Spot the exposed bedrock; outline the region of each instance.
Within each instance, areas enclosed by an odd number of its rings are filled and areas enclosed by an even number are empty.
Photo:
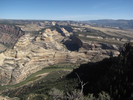
[[[45,67],[47,67],[54,64],[61,63],[74,63],[72,64],[78,63],[82,63],[91,61],[95,62],[111,56],[117,56],[119,55],[119,51],[116,45],[114,48],[110,47],[111,46],[105,46],[102,44],[94,43],[90,42],[86,43],[82,42],[79,38],[71,33],[67,36],[64,36],[56,30],[51,31],[50,29],[46,29],[45,31],[41,33],[36,36],[31,35],[31,33],[27,33],[19,38],[13,49],[9,49],[4,52],[0,54],[0,85],[11,85],[16,84],[24,80],[30,75],[40,70]],[[106,47],[106,49],[102,48]]]

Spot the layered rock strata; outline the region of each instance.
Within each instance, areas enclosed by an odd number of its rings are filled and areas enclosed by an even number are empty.
[[[25,32],[21,30],[22,29],[18,27],[13,25],[0,25],[0,41],[1,43],[10,45],[15,43],[17,40],[18,39],[23,35],[25,34]]]
[[[13,48],[14,49],[9,49],[6,51],[0,54],[0,85],[11,85],[16,84],[24,80],[30,75],[40,70],[45,67],[47,67],[54,64],[61,63],[81,63],[91,61],[96,61],[99,56],[99,58],[98,60],[108,57],[112,54],[112,56],[116,56],[119,54],[118,50],[113,49],[111,50],[110,48],[107,50],[102,49],[102,44],[84,43],[78,38],[71,34],[70,36],[68,35],[67,37],[63,36],[55,30],[51,31],[50,29],[46,29],[45,31],[41,33],[36,36],[31,35],[31,33],[28,33],[22,36],[17,42]],[[67,43],[68,45],[74,43],[78,45],[79,47],[78,53],[77,51],[72,51],[68,50],[66,46],[63,44],[68,40],[67,39],[72,41]],[[69,34],[68,31],[67,34]],[[65,40],[64,42],[62,41]]]

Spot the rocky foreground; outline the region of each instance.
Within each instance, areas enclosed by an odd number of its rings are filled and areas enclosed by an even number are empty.
[[[72,33],[70,33],[66,30],[62,28],[63,29],[61,29],[63,33],[58,32],[57,30],[53,30],[47,29],[37,35],[33,35],[32,33],[27,33],[18,39],[18,40],[13,49],[9,49],[4,52],[0,54],[0,85],[13,85],[18,83],[24,80],[30,75],[40,70],[45,67],[47,67],[54,64],[61,63],[75,63],[94,62],[99,61],[105,58],[107,58],[119,55],[119,51],[120,47],[116,45],[109,45],[101,43],[89,42],[85,42],[80,40],[77,36]]]

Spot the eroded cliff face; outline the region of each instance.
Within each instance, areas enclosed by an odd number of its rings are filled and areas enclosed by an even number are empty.
[[[25,32],[20,29],[19,27],[12,25],[0,25],[0,41],[1,43],[10,45],[15,43],[18,39],[19,38],[23,35],[24,35]]]
[[[12,85],[20,82],[27,78],[30,75],[40,70],[45,67],[47,67],[54,64],[61,63],[81,63],[85,62],[101,60],[104,58],[112,56],[117,56],[119,53],[120,52],[116,49],[102,49],[103,45],[90,42],[91,43],[85,43],[81,41],[78,37],[75,37],[71,32],[70,35],[64,36],[62,36],[59,32],[55,30],[51,31],[50,29],[46,29],[45,31],[36,36],[34,36],[30,33],[27,33],[20,38],[17,42],[13,48],[14,49],[9,49],[3,53],[0,54],[0,85],[8,85],[8,84]],[[64,44],[67,40],[71,40],[71,42],[77,44],[79,47],[78,53],[77,51],[72,51],[68,49],[67,48]],[[69,34],[69,32],[66,33]]]

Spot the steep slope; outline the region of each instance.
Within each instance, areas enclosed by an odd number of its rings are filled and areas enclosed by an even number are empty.
[[[115,46],[108,45],[104,44],[100,44],[89,42],[84,43],[76,36],[72,33],[67,32],[64,28],[63,31],[64,36],[56,30],[51,31],[50,29],[47,29],[42,32],[36,35],[32,35],[31,33],[27,33],[20,38],[12,49],[9,49],[4,52],[0,54],[0,71],[1,75],[0,84],[3,85],[8,85],[8,84],[12,85],[20,82],[27,78],[30,75],[40,70],[45,67],[47,67],[54,64],[61,63],[82,63],[86,62],[91,61],[95,62],[107,57],[108,58],[111,56],[117,56],[119,53],[118,48],[115,48]],[[78,52],[72,50],[67,46],[71,46],[70,45],[74,46],[78,46],[77,47]],[[106,49],[103,48],[106,47]]]
[[[28,76],[40,70],[45,67],[47,67],[50,65],[52,65],[58,63],[67,63],[65,62],[74,63],[81,62],[87,59],[87,56],[83,53],[72,52],[68,51],[64,48],[63,44],[59,43],[60,42],[55,40],[57,39],[59,40],[61,39],[62,41],[63,36],[61,36],[58,32],[47,29],[44,33],[42,33],[36,37],[31,37],[30,33],[23,36],[18,40],[13,49],[9,49],[5,52],[0,54],[0,70],[1,76],[0,83],[1,85],[14,84],[18,83],[25,79]]]
[[[102,100],[100,99],[107,100],[111,100],[109,99],[116,100],[132,100],[133,98],[132,94],[133,92],[133,67],[132,69],[133,64],[132,60],[133,54],[133,44],[129,43],[128,43],[124,45],[123,49],[118,57],[112,57],[108,59],[105,59],[102,61],[94,63],[81,64],[79,68],[75,69],[70,73],[66,76],[58,78],[56,81],[49,81],[39,80],[41,81],[35,83],[28,86],[21,87],[17,89],[13,90],[5,91],[7,92],[3,93],[11,97],[17,96],[21,98],[22,99],[31,98],[30,100],[33,98],[43,99],[52,100],[50,93],[50,90],[54,91],[52,96],[58,96],[59,100],[63,100],[59,98],[64,98],[62,97],[63,95],[65,99],[65,96],[70,97],[77,95],[82,95],[77,91],[72,91],[75,89],[81,89],[81,84],[87,83],[84,87],[83,89],[84,95],[85,100],[93,99],[94,100]],[[97,98],[99,93],[100,93],[100,97],[98,98]],[[80,78],[81,82],[78,82]],[[64,91],[64,95],[63,93],[62,91]],[[77,98],[77,100],[81,100],[79,99]],[[78,74],[79,78],[77,76]]]
[[[6,50],[8,48],[6,46],[0,43],[0,53]]]
[[[133,44],[129,43],[125,44],[121,53],[118,57],[113,58],[105,59],[103,61],[95,63],[82,64],[80,67],[74,70],[73,71],[72,73],[67,76],[67,78],[71,78],[69,79],[75,78],[77,77],[75,73],[77,73],[80,77],[81,79],[84,83],[89,82],[88,84],[84,86],[84,94],[93,93],[96,95],[100,92],[104,91],[108,93],[110,93],[109,94],[113,100],[128,100],[132,98],[133,98],[132,94],[133,92],[133,66],[132,68],[133,64],[132,60],[133,54]],[[79,83],[79,87],[80,89],[80,85]]]
[[[23,31],[18,27],[14,25],[9,25],[3,24],[5,25],[1,24],[0,25],[0,42],[3,44],[11,45],[15,43],[22,35],[24,35],[25,32]]]

